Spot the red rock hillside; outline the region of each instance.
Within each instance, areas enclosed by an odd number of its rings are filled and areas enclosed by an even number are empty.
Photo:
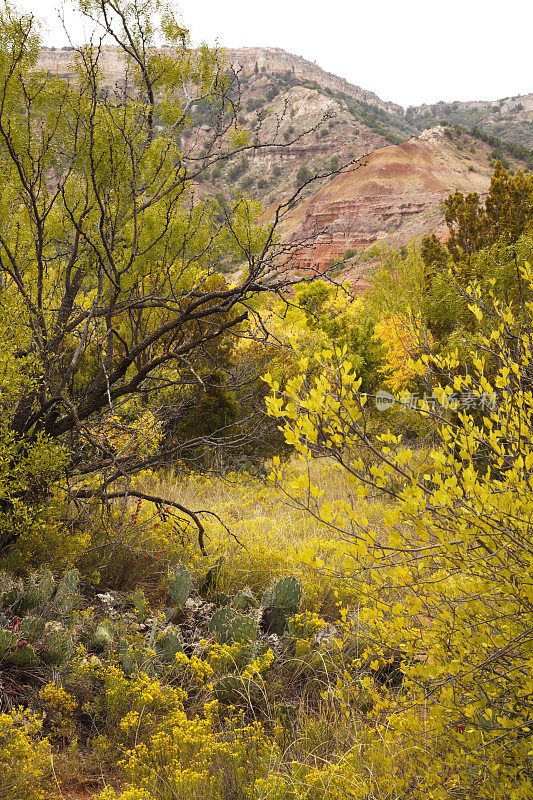
[[[488,148],[482,148],[477,141],[474,156],[469,146],[460,148],[446,136],[445,129],[440,126],[429,130],[401,145],[383,147],[371,153],[359,169],[337,175],[289,213],[284,221],[284,232],[296,240],[302,239],[313,242],[301,249],[300,267],[317,266],[323,270],[334,259],[340,259],[351,249],[361,251],[378,242],[399,246],[431,232],[445,233],[442,204],[446,196],[457,187],[464,192],[476,191],[482,194],[488,190],[492,168],[488,163]]]

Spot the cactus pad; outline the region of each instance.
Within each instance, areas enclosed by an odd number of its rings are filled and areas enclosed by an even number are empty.
[[[45,631],[44,643],[40,653],[42,660],[49,664],[62,664],[67,662],[72,655],[74,648],[74,640],[68,631],[60,626],[56,623],[51,623],[54,627]]]
[[[172,664],[177,654],[184,651],[179,637],[173,630],[169,629],[162,633],[157,640],[155,645],[156,653],[160,661],[164,662],[166,664]]]
[[[125,640],[121,640],[119,644],[119,656],[123,671],[127,677],[131,677],[135,669],[136,662],[135,659],[135,654],[133,648]]]
[[[239,611],[245,611],[251,608],[257,608],[259,604],[255,597],[249,588],[247,587],[236,594],[231,603],[232,607]]]
[[[15,581],[11,587],[2,593],[1,602],[2,607],[7,610],[17,611],[19,604],[24,596],[25,590],[23,581],[20,579]]]
[[[17,634],[10,630],[0,630],[0,659],[3,659],[6,655],[11,649],[15,648],[18,640]]]
[[[70,594],[78,592],[79,582],[79,574],[77,570],[73,569],[66,572],[58,583],[54,598],[55,602],[60,602],[63,597]]]
[[[16,648],[11,651],[7,657],[7,660],[14,665],[26,667],[35,666],[38,662],[34,649],[31,644],[26,643],[22,639],[18,641]]]
[[[79,579],[79,574],[77,570],[71,570],[66,572],[59,582],[53,598],[53,603],[57,614],[63,619],[68,619],[71,615],[73,610],[79,602],[80,598],[78,593]]]
[[[224,556],[220,556],[209,570],[208,570],[199,590],[199,594],[202,596],[217,588],[222,567],[225,560]]]
[[[29,640],[30,642],[34,642],[43,636],[45,629],[45,621],[42,617],[26,616],[21,622],[18,631],[20,638]]]
[[[169,578],[168,589],[170,598],[175,605],[182,607],[190,595],[192,583],[191,577],[188,570],[185,565],[181,564]]]
[[[218,680],[214,688],[217,699],[226,704],[234,703],[242,699],[245,691],[244,683],[241,677],[237,675],[225,675]]]
[[[236,642],[247,643],[253,642],[257,637],[259,630],[257,622],[250,617],[243,614],[236,614],[229,623],[228,630],[229,638]]]
[[[144,593],[141,589],[137,589],[132,596],[132,600],[135,610],[136,618],[139,623],[144,623],[148,615],[148,604]]]
[[[276,583],[272,590],[272,605],[277,608],[281,609],[287,614],[294,614],[298,609],[302,595],[302,588],[298,580],[293,577],[285,577]]]
[[[220,643],[227,643],[230,638],[229,626],[235,615],[234,611],[228,607],[223,607],[215,611],[209,623],[209,633],[216,633],[217,639]]]
[[[96,629],[93,639],[95,645],[100,648],[104,648],[108,647],[112,644],[114,633],[112,624],[109,620],[105,620],[100,623]]]
[[[260,629],[262,633],[269,634],[276,634],[280,636],[283,634],[287,626],[287,617],[285,611],[282,609],[269,604],[263,609],[260,620]]]
[[[48,570],[44,570],[39,572],[34,573],[30,576],[26,590],[17,605],[17,609],[23,612],[33,609],[50,601],[53,595],[55,587],[55,581],[52,573]]]

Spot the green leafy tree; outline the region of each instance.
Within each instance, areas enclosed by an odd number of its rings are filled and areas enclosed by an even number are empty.
[[[482,249],[499,241],[509,244],[515,242],[527,231],[533,227],[533,176],[524,176],[520,169],[514,176],[510,175],[498,160],[492,179],[489,192],[484,204],[477,193],[471,193],[465,196],[457,190],[445,200],[445,218],[449,233],[449,238],[443,246],[435,235],[425,237],[422,243],[422,257],[430,275],[434,273],[435,269],[442,270],[447,264],[450,256],[457,274],[464,277],[467,283],[472,276],[468,274],[468,266],[473,255]]]
[[[365,391],[373,391],[379,383],[381,368],[383,364],[384,348],[375,333],[373,321],[365,311],[363,305],[354,301],[347,286],[332,286],[321,280],[316,280],[309,284],[298,288],[295,295],[296,304],[304,311],[308,330],[323,333],[325,341],[333,343],[340,347],[346,347],[346,355],[356,367],[362,379],[362,386]]]
[[[202,376],[215,374],[221,343],[242,334],[252,296],[289,285],[291,249],[276,243],[275,228],[259,224],[260,206],[238,195],[230,203],[198,196],[197,183],[225,159],[245,156],[248,136],[235,125],[232,80],[219,51],[189,47],[188,33],[160,0],[148,0],[140,5],[113,0],[80,0],[80,8],[114,44],[124,68],[124,84],[111,87],[101,66],[101,44],[73,49],[72,73],[68,81],[38,69],[39,31],[32,15],[19,15],[7,3],[0,18],[0,161],[3,177],[0,193],[0,296],[3,329],[10,332],[3,345],[4,374],[15,371],[17,378],[4,385],[5,475],[18,476],[2,488],[6,533],[0,536],[0,552],[17,539],[9,520],[17,503],[28,499],[37,483],[43,487],[54,470],[30,468],[29,452],[44,466],[43,447],[62,452],[64,490],[77,502],[94,497],[107,500],[138,494],[130,480],[138,471],[160,463],[159,445],[168,407],[187,406],[190,384],[207,385]],[[214,135],[200,147],[193,136],[186,138],[194,123],[193,107],[211,113]],[[222,274],[226,264],[239,265],[239,278],[230,283]],[[203,533],[197,516],[175,503],[173,507],[192,518]]]

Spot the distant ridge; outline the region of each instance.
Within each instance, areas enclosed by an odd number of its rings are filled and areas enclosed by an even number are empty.
[[[353,84],[343,78],[326,71],[316,64],[301,57],[273,47],[248,47],[225,50],[229,63],[239,70],[241,75],[251,76],[256,68],[265,75],[290,75],[293,81],[310,85],[340,100],[356,102],[365,113],[375,114],[384,127],[380,132],[392,143],[396,143],[416,133],[445,121],[467,129],[478,128],[482,133],[533,150],[533,93],[490,101],[465,101],[441,102],[405,108],[393,102],[384,101],[373,92]],[[72,55],[70,48],[42,48],[38,66],[67,76]],[[124,60],[116,48],[107,45],[102,52],[101,64],[111,83],[118,82],[123,74]]]
[[[229,49],[225,51],[231,64],[235,66],[240,65],[247,75],[254,70],[256,63],[260,71],[264,66],[269,73],[290,71],[296,78],[315,82],[319,85],[335,92],[341,92],[351,97],[390,112],[402,115],[405,111],[401,106],[394,103],[381,100],[375,93],[363,89],[332,73],[326,71],[316,64],[296,55],[291,54],[279,48],[249,48]]]

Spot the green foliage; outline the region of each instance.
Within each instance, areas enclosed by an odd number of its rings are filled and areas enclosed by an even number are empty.
[[[235,182],[238,178],[246,172],[248,168],[248,163],[246,159],[242,157],[239,162],[229,169],[228,174],[228,178],[231,182]]]
[[[305,314],[306,325],[309,330],[323,333],[323,345],[333,341],[342,347],[346,347],[347,356],[356,365],[363,380],[363,386],[368,391],[372,391],[379,379],[380,371],[383,362],[384,348],[374,334],[374,324],[371,317],[365,310],[352,296],[348,287],[331,286],[320,280],[316,280],[297,289],[295,295],[296,304]]]
[[[226,560],[225,556],[219,556],[214,563],[208,569],[199,589],[199,593],[202,597],[213,593],[216,594],[219,589],[219,585],[222,569]]]
[[[169,578],[168,583],[169,597],[176,606],[182,607],[190,594],[192,586],[192,580],[189,572],[186,566],[182,564],[177,567]]]
[[[516,308],[528,297],[529,290],[517,272],[517,264],[529,259],[532,237],[531,195],[533,184],[530,177],[525,178],[520,172],[510,177],[499,164],[494,174],[489,194],[483,205],[476,194],[465,196],[457,192],[447,198],[444,207],[450,232],[450,239],[443,245],[435,235],[424,238],[420,250],[413,246],[394,252],[382,251],[380,267],[372,279],[368,307],[378,320],[377,329],[388,349],[387,362],[397,374],[397,387],[421,389],[420,382],[406,367],[408,360],[430,349],[443,354],[457,352],[466,372],[472,365],[472,352],[476,345],[474,334],[475,322],[469,309],[470,302],[467,288],[471,281]],[[386,343],[382,332],[412,328],[412,334],[392,337]],[[402,347],[404,366],[398,369]],[[411,382],[399,380],[402,372]]]
[[[470,193],[465,197],[461,192],[457,191],[445,200],[445,217],[450,236],[444,248],[434,236],[424,240],[422,246],[422,256],[427,269],[441,268],[447,261],[448,253],[459,272],[469,264],[473,254],[498,241],[507,244],[515,243],[522,235],[533,227],[533,176],[525,177],[519,169],[514,177],[507,173],[501,163],[497,162],[491,182],[490,190],[483,206],[477,193]]]
[[[121,103],[111,103],[97,45],[73,51],[72,80],[35,69],[39,48],[37,24],[31,15],[18,17],[8,6],[0,21],[3,55],[0,61],[0,161],[3,176],[0,208],[0,554],[20,542],[26,565],[43,558],[47,533],[53,550],[68,530],[64,513],[67,494],[76,508],[97,498],[112,502],[126,495],[133,477],[167,458],[177,460],[188,441],[176,440],[176,431],[209,451],[218,430],[230,434],[240,408],[224,378],[231,351],[242,328],[252,296],[271,287],[269,228],[260,222],[260,205],[239,195],[230,203],[195,195],[194,187],[212,168],[211,154],[216,151],[218,162],[237,160],[229,174],[235,179],[246,170],[247,135],[228,124],[234,111],[231,82],[216,50],[190,47],[188,34],[163,1],[149,0],[140,9],[129,3],[110,4],[107,0],[80,0],[81,12],[98,23],[128,65],[128,81]],[[187,131],[201,119],[220,131],[206,142],[202,153],[187,149]],[[239,280],[229,283],[222,274],[239,264]],[[63,560],[72,562],[83,545],[74,535],[72,552]],[[51,505],[58,514],[47,532]],[[103,485],[95,476],[105,470]]]
[[[296,185],[301,186],[311,180],[313,176],[307,166],[303,166],[298,169],[296,180]]]
[[[256,98],[254,99],[249,99],[246,103],[246,109],[248,112],[252,112],[262,107],[265,102],[263,98]]]
[[[530,171],[533,167],[533,153],[531,149],[520,144],[521,143],[510,141],[502,141],[496,137],[482,131],[479,127],[475,126],[470,130],[470,134],[475,138],[485,142],[490,145],[498,148],[500,152],[503,151],[526,163]]]

